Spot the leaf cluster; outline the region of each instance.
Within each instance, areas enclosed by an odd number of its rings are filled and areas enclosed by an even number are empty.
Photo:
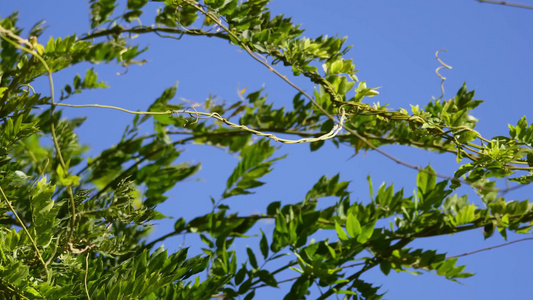
[[[395,110],[380,104],[365,102],[379,93],[355,76],[356,70],[345,38],[322,36],[314,38],[302,37],[304,31],[283,15],[272,16],[266,0],[204,0],[176,0],[153,3],[146,0],[90,0],[91,32],[80,36],[53,37],[41,45],[42,22],[35,25],[24,40],[16,14],[0,19],[0,192],[0,298],[41,299],[204,299],[212,297],[253,299],[265,287],[281,288],[288,281],[285,299],[304,299],[313,286],[322,290],[321,300],[338,293],[347,299],[381,299],[382,289],[364,281],[365,272],[378,266],[383,273],[427,271],[454,281],[472,276],[457,260],[435,250],[413,249],[408,245],[417,239],[482,228],[486,239],[497,231],[506,239],[508,232],[531,233],[533,206],[528,200],[508,200],[496,184],[505,177],[524,187],[533,181],[533,128],[524,116],[515,126],[509,125],[509,135],[487,139],[474,129],[478,121],[471,112],[482,103],[464,84],[452,99],[432,99],[427,105]],[[174,114],[186,106],[174,103],[178,87],[170,86],[143,112],[138,112],[118,142],[94,157],[86,158],[88,147],[81,144],[76,132],[86,118],[65,119],[59,107],[76,107],[68,102],[86,90],[110,87],[98,79],[97,66],[88,67],[83,78],[78,74],[62,88],[59,100],[54,97],[53,74],[81,63],[140,65],[139,55],[148,49],[134,43],[133,34],[143,35],[151,33],[175,38],[177,43],[183,35],[213,37],[239,48],[297,90],[290,107],[275,108],[263,90],[239,93],[240,101],[229,103],[208,99],[194,107],[215,119]],[[311,151],[319,151],[326,142],[358,151],[379,151],[383,145],[400,144],[454,156],[462,165],[446,181],[429,166],[418,169],[415,192],[409,194],[384,183],[375,191],[369,176],[370,202],[360,201],[340,175],[320,177],[303,198],[289,203],[274,200],[260,213],[245,215],[230,210],[234,197],[252,198],[256,189],[266,184],[265,176],[284,159],[275,143],[280,135],[304,138],[324,136],[340,123],[334,116],[344,119],[346,132],[310,144]],[[181,160],[182,149],[192,144],[222,148],[240,158],[226,182],[225,188],[204,214],[189,220],[178,216],[172,231],[147,243],[153,220],[167,217],[156,207],[167,200],[166,192],[198,172],[201,166]],[[190,256],[188,247],[169,255],[163,247],[154,249],[157,243],[179,234],[195,234],[203,242],[201,251]],[[292,75],[305,78],[315,88],[311,96],[275,69],[281,64],[291,67]],[[34,90],[32,83],[43,75],[49,80],[52,92]],[[480,201],[457,190],[462,184],[473,187]],[[152,21],[143,12],[159,7]],[[274,225],[270,231],[259,220],[270,220]],[[263,134],[264,138],[256,138],[250,128]],[[229,119],[241,125],[228,127]],[[239,247],[243,240],[251,246]],[[141,134],[151,127],[153,133]]]

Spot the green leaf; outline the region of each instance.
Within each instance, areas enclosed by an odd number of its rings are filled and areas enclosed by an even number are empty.
[[[255,180],[267,174],[271,171],[270,167],[274,161],[284,158],[284,157],[275,159],[267,160],[274,152],[275,148],[270,145],[268,140],[263,139],[253,144],[243,148],[241,151],[241,156],[242,158],[227,181],[226,189],[222,196],[224,199],[235,195],[246,194],[250,194],[249,188],[250,189],[258,187],[265,183]]]
[[[59,222],[56,218],[59,208],[59,207],[54,206],[55,203],[52,198],[55,191],[55,186],[48,183],[46,177],[43,177],[37,184],[36,188],[32,190],[32,195],[30,199],[31,200],[33,225],[32,227],[35,232],[36,241],[38,245],[43,246],[48,245],[51,241],[54,233],[53,229]]]
[[[388,261],[382,261],[380,264],[380,268],[382,272],[386,275],[388,275],[390,273],[391,267],[392,267],[390,262]]]
[[[281,206],[281,202],[279,201],[274,201],[270,203],[267,208],[267,214],[269,215],[273,215],[277,214],[277,213]]]
[[[259,277],[265,284],[266,284],[273,287],[278,287],[278,284],[275,278],[269,271],[265,270],[261,270],[257,273]]]
[[[136,10],[140,9],[148,3],[148,0],[128,0],[127,3],[127,8],[129,9]]]
[[[249,291],[250,288],[252,284],[252,278],[248,278],[250,279],[245,280],[240,286],[238,290],[239,294],[243,294]]]
[[[349,239],[346,233],[335,219],[335,228],[338,236],[341,241],[345,241],[349,240]]]
[[[166,250],[162,247],[160,247],[151,255],[148,264],[149,269],[155,270],[160,269],[161,269],[165,262],[168,256],[167,250]]]
[[[417,176],[417,181],[418,195],[419,199],[424,200],[426,196],[430,194],[435,187],[436,185],[436,179],[437,181],[436,172],[430,167],[432,166],[428,166],[420,171]]]
[[[258,267],[257,261],[255,255],[251,249],[248,246],[246,250],[248,255],[249,261],[251,265],[254,269],[257,269]]]
[[[111,0],[91,0],[91,28],[94,28],[106,22],[113,12],[116,6],[115,1]]]
[[[372,181],[370,175],[368,175],[367,178],[366,178],[369,184],[370,201],[374,201],[373,190],[373,186]]]
[[[115,284],[114,284],[108,294],[108,299],[119,299],[120,297],[121,291],[121,287],[122,283],[118,282]]]
[[[246,264],[244,264],[240,270],[236,273],[234,280],[236,285],[238,285],[243,281],[246,274],[247,273]]]
[[[357,237],[357,241],[360,243],[366,243],[372,236],[374,231],[375,223],[376,222],[371,222],[366,224],[361,228],[361,232]]]
[[[265,260],[267,259],[269,253],[268,242],[266,237],[262,230],[261,231],[261,235],[262,237],[260,241],[260,249]]]
[[[319,141],[312,142],[308,145],[310,145],[310,150],[312,151],[316,151],[320,149],[325,143],[325,141],[321,140]]]
[[[180,232],[184,230],[186,226],[186,222],[184,218],[180,218],[175,222],[174,227],[175,232]]]
[[[356,215],[352,214],[347,215],[346,225],[346,229],[348,234],[353,238],[354,238],[358,237],[361,233],[361,226],[358,220]]]
[[[341,60],[337,60],[332,63],[329,69],[329,74],[336,74],[341,72],[342,70],[343,65],[343,61]]]
[[[247,294],[244,298],[244,300],[250,300],[254,298],[255,294],[255,290],[252,290],[251,292]]]

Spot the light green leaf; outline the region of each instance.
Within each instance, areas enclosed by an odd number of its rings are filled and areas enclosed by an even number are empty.
[[[346,233],[342,228],[336,220],[335,222],[335,228],[338,236],[341,241],[345,241],[349,240],[349,239]]]
[[[355,238],[361,234],[361,226],[357,218],[357,216],[352,213],[351,213],[347,215],[346,224],[346,229],[348,234],[353,238]]]

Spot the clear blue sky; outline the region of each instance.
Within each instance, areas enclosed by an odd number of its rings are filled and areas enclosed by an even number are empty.
[[[410,0],[356,1],[274,0],[270,7],[274,14],[285,14],[306,29],[305,36],[336,35],[349,37],[347,43],[355,46],[348,54],[360,71],[358,77],[372,87],[381,86],[380,95],[370,100],[398,108],[417,104],[424,106],[433,96],[440,97],[440,80],[434,72],[439,65],[434,56],[436,49],[448,49],[439,56],[454,69],[440,71],[447,79],[445,86],[447,97],[452,97],[465,80],[470,89],[476,89],[476,98],[486,101],[473,112],[480,121],[477,129],[486,137],[509,134],[507,124],[514,124],[525,114],[532,120],[533,80],[533,11],[488,4],[481,4],[473,0],[438,0],[416,1]],[[132,66],[126,75],[116,76],[124,70],[118,66],[95,66],[101,79],[110,85],[111,89],[84,93],[72,99],[71,103],[97,103],[144,110],[167,87],[179,81],[178,97],[200,102],[211,93],[228,102],[236,101],[238,87],[253,91],[265,86],[271,102],[276,106],[290,105],[295,92],[236,48],[215,39],[184,37],[181,41],[157,39],[153,36],[141,36],[136,41],[151,48],[143,56],[150,61],[143,67]],[[416,172],[398,165],[375,153],[361,154],[350,160],[353,150],[342,146],[340,151],[328,144],[318,153],[310,153],[308,145],[282,146],[281,153],[289,153],[288,158],[277,163],[273,172],[265,178],[268,184],[251,196],[230,198],[227,203],[236,211],[246,214],[263,212],[269,202],[278,200],[286,204],[300,201],[323,173],[331,176],[340,171],[342,180],[351,181],[352,200],[368,201],[367,175],[371,175],[375,187],[382,182],[393,183],[409,192],[415,188]],[[457,284],[428,273],[420,276],[391,273],[387,278],[377,270],[365,274],[362,279],[383,286],[387,299],[529,299],[533,293],[533,261],[531,257],[533,240],[461,258],[460,263],[467,264],[467,271],[477,275]],[[180,183],[167,194],[171,198],[159,208],[167,215],[190,219],[211,209],[209,196],[220,197],[227,179],[238,159],[220,149],[192,146],[187,148],[179,161],[202,162],[203,168],[193,179]],[[0,0],[0,16],[4,17],[15,10],[20,10],[21,25],[29,29],[37,20],[46,19],[49,26],[41,41],[46,41],[49,35],[60,36],[86,33],[89,27],[88,4],[84,1],[18,1]],[[82,142],[91,146],[91,156],[119,141],[125,125],[131,121],[131,116],[114,111],[66,109],[66,116],[89,116],[88,122],[78,132]],[[484,242],[481,230],[457,235],[417,241],[412,247],[434,248],[452,255],[471,251],[505,242],[498,235]],[[424,166],[430,163],[439,173],[451,175],[457,166],[453,155],[432,155],[419,150],[402,147],[384,147],[386,151],[410,163]],[[72,81],[73,74],[82,73],[89,65],[83,64],[54,75],[57,88]],[[174,220],[161,220],[154,233],[155,238],[172,230]],[[525,187],[507,195],[508,200],[525,200],[531,193],[531,187]],[[257,290],[258,299],[275,299],[283,294],[275,289]],[[174,252],[183,242],[183,236],[166,240],[164,245]],[[191,234],[184,240],[196,252],[201,246]],[[44,79],[34,86],[46,94],[48,90]],[[303,80],[294,80],[309,92],[314,87]],[[243,242],[255,248],[259,240],[250,239]],[[149,3],[146,9],[154,11],[161,4]],[[260,224],[267,231],[271,231],[273,224]],[[291,75],[290,70],[279,67],[284,74]],[[509,241],[525,236],[510,235]],[[473,194],[470,200],[479,202]],[[280,289],[290,288],[285,283]]]

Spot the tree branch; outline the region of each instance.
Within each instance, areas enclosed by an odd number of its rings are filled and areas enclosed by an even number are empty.
[[[478,2],[483,3],[496,4],[508,6],[513,7],[529,9],[533,9],[533,5],[529,5],[525,4],[511,2],[505,1],[487,0],[477,0]]]
[[[516,243],[525,241],[529,240],[533,240],[533,238],[529,237],[531,238],[525,238],[497,245],[485,248],[479,249],[474,251],[468,252],[465,253],[446,257],[447,259],[452,258],[456,258],[465,256],[478,253],[480,252],[487,251],[498,248],[510,245]]]
[[[176,230],[166,234],[149,243],[144,245],[141,250],[147,249],[151,249],[155,244],[173,236],[180,234],[184,231],[186,231],[190,227],[186,227],[181,230],[177,231]],[[260,215],[251,215],[249,216],[241,217],[237,216],[233,217],[226,217],[226,220],[245,219],[257,220],[264,219],[274,219],[275,217],[276,216]]]
[[[125,33],[131,34],[158,33],[168,33],[182,35],[202,36],[213,37],[218,37],[229,41],[229,36],[222,32],[214,32],[204,31],[199,29],[195,29],[183,30],[176,28],[163,27],[145,26],[138,26],[130,28],[125,28],[121,26],[116,26],[110,29],[100,30],[82,37],[81,36],[81,40],[89,40],[95,38],[112,35],[117,35]]]

